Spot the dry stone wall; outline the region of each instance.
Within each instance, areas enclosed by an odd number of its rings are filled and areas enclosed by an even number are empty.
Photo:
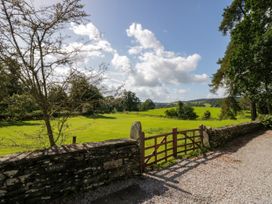
[[[89,143],[74,145],[69,145],[58,148],[26,153],[12,155],[0,158],[0,203],[39,203],[49,201],[55,198],[67,195],[76,192],[80,192],[92,189],[118,179],[122,179],[138,175],[140,174],[140,154],[139,147],[136,141],[132,140],[116,140],[97,143]]]
[[[253,133],[259,130],[263,129],[263,125],[259,122],[249,122],[251,123],[246,123],[233,126],[231,126],[220,128],[209,128],[205,130],[208,135],[209,139],[209,143],[212,148],[215,148],[223,145],[228,141],[237,137],[245,135],[251,133]]]

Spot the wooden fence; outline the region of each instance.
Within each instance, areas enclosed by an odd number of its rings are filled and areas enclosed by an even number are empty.
[[[141,162],[141,168],[144,172],[146,168],[162,162],[166,162],[170,159],[177,158],[183,158],[187,157],[197,150],[201,150],[203,143],[203,135],[204,127],[202,124],[198,129],[194,129],[178,131],[178,129],[173,127],[172,132],[151,136],[145,137],[145,133],[143,131],[140,135]]]

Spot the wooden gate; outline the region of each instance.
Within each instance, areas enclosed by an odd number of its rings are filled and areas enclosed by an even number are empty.
[[[204,127],[202,124],[198,129],[194,129],[178,131],[178,129],[173,127],[172,132],[151,136],[145,137],[145,133],[143,131],[140,136],[141,162],[141,168],[143,172],[147,167],[163,162],[167,162],[169,159],[178,158],[185,158],[191,155],[197,151],[202,149],[203,143],[203,133]]]

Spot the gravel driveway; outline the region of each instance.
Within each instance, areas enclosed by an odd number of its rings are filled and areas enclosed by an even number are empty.
[[[114,203],[118,204],[125,203],[157,203],[155,204],[189,203],[272,203],[272,130],[250,135],[237,139],[229,144],[223,149],[208,153],[206,157],[202,157],[181,161],[175,165],[165,170],[149,173],[140,178],[128,180],[124,182],[118,182],[109,186],[103,187],[95,191],[66,200],[65,203]]]

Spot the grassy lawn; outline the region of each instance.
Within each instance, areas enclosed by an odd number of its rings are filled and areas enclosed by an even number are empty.
[[[165,118],[161,117],[153,117],[158,115],[164,110],[160,109],[137,113],[127,113],[105,114],[95,119],[81,116],[70,118],[67,124],[68,125],[65,131],[65,139],[62,143],[69,144],[72,140],[72,136],[77,136],[77,143],[88,142],[92,142],[129,137],[130,127],[134,121],[141,121],[142,123],[143,129],[147,136],[159,133],[169,132],[176,127],[180,129],[190,129],[199,127],[202,124],[212,127],[218,127],[250,121],[246,118],[240,118],[237,120],[206,120],[208,121],[198,120],[190,121]],[[25,122],[7,123],[0,122],[0,155],[37,149],[48,147],[48,143],[42,121],[23,121]],[[207,106],[201,109],[205,110],[198,110],[202,107],[195,109],[199,112],[207,110]],[[56,129],[57,121],[54,120],[53,125]],[[145,114],[149,112],[153,114]]]

